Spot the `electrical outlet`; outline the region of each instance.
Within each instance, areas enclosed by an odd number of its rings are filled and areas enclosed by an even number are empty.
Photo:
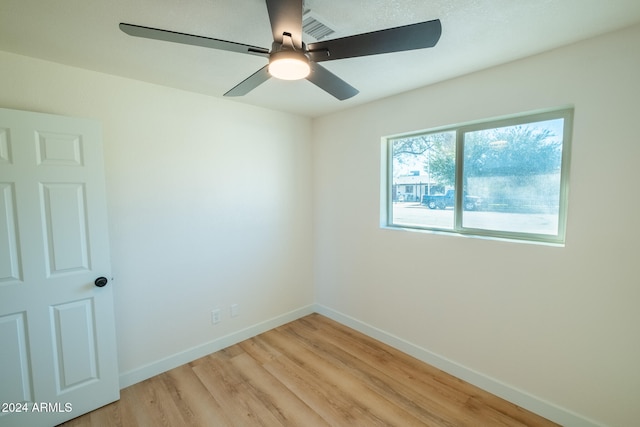
[[[221,318],[221,314],[220,309],[216,308],[217,309],[212,310],[211,315],[211,322],[212,324],[216,324],[220,322]]]
[[[231,317],[237,317],[239,314],[239,305],[237,304],[232,304],[230,308],[230,311]]]

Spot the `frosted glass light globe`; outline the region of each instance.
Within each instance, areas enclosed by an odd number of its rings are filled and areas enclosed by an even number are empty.
[[[293,51],[279,51],[271,54],[268,70],[271,75],[276,78],[286,80],[297,80],[305,78],[310,74],[310,68],[309,59],[304,54]]]

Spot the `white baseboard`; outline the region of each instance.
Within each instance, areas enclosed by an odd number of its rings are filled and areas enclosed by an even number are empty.
[[[121,373],[119,377],[120,385],[121,389],[132,385],[192,361],[230,346],[297,319],[305,316],[314,312],[314,306],[310,305],[284,314],[222,337],[201,345],[192,348],[127,372]]]
[[[521,407],[566,427],[604,427],[600,423],[586,418],[578,414],[558,406],[492,378],[482,374],[384,331],[322,305],[315,304],[314,311],[395,348],[456,377],[474,385]]]
[[[225,348],[312,313],[316,312],[391,346],[452,375],[528,410],[566,427],[603,427],[603,425],[487,376],[466,367],[384,331],[322,305],[316,304],[295,310],[176,354],[130,371],[120,374],[120,387],[124,388]]]

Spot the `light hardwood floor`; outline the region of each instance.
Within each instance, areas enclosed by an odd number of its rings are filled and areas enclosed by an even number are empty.
[[[477,388],[377,341],[318,314],[312,314],[122,390],[121,400],[61,425],[66,427],[89,426],[300,426],[519,426],[556,426],[549,421]]]

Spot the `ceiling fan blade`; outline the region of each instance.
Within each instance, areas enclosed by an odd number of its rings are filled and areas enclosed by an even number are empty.
[[[269,56],[269,50],[264,48],[211,38],[159,29],[124,23],[120,23],[119,26],[122,31],[129,35],[139,37],[177,43],[204,47],[234,52],[243,53],[267,57]]]
[[[302,0],[266,0],[267,7],[273,35],[274,42],[283,43],[283,33],[289,33],[293,42],[295,48],[302,49],[302,15],[303,11]]]
[[[317,62],[395,52],[432,47],[436,45],[441,35],[442,29],[439,19],[372,32],[309,44],[308,48],[310,59]]]
[[[265,66],[253,74],[230,90],[223,95],[226,96],[233,97],[238,96],[243,96],[245,95],[269,79],[271,76],[268,71],[268,65]]]
[[[311,72],[307,79],[309,81],[340,100],[345,100],[354,96],[359,93],[359,91],[335,75],[325,68],[318,64],[311,62],[310,64],[311,68]]]

